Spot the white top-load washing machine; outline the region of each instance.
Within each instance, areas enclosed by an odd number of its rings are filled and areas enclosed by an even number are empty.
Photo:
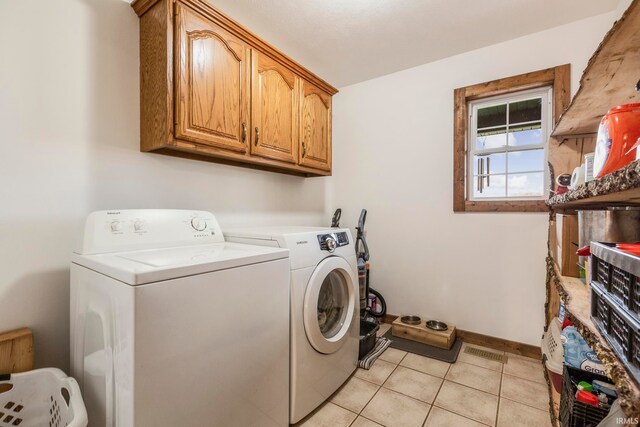
[[[229,241],[290,249],[291,279],[291,351],[290,422],[295,423],[310,413],[340,387],[356,369],[358,360],[359,334],[359,302],[356,259],[353,239],[348,229],[304,227],[273,227],[225,230],[225,238]]]
[[[91,426],[145,427],[178,426],[284,426],[288,424],[289,352],[289,270],[288,250],[226,242],[214,216],[209,212],[172,210],[124,210],[95,212],[87,218],[81,250],[72,256],[70,316],[71,342],[71,372],[81,386]]]

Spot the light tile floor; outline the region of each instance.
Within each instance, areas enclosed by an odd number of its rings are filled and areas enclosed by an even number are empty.
[[[478,347],[496,353],[502,352],[464,343],[456,363],[450,364],[390,348],[377,360],[370,370],[358,369],[345,385],[332,396],[320,407],[297,425],[307,427],[484,427],[551,427],[548,409],[549,396],[540,361],[507,353],[507,363],[504,364],[464,353],[466,346]],[[384,334],[388,328],[384,325],[379,335]]]

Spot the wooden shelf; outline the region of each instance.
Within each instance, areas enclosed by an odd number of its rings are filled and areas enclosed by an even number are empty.
[[[552,133],[552,137],[559,139],[582,136],[596,133],[601,119],[611,107],[623,104],[640,102],[640,93],[635,91],[635,86],[640,78],[640,25],[640,0],[635,0],[620,19],[607,34],[591,58],[582,76],[579,89],[569,106],[561,116],[559,121]]]
[[[560,427],[560,415],[559,417],[560,400],[561,396],[555,389],[545,367],[544,372],[545,379],[547,383],[548,391],[550,398],[549,402],[550,408],[551,423],[553,427]]]
[[[559,417],[560,398],[561,398],[560,394],[556,391],[552,384],[551,386],[550,384],[550,393],[551,397],[552,409],[554,412],[556,422],[556,426],[560,426]]]
[[[565,304],[565,311],[585,340],[596,353],[598,357],[603,363],[606,373],[615,383],[623,409],[628,417],[640,417],[640,385],[629,374],[620,360],[600,333],[591,319],[590,310],[590,300],[589,289],[580,279],[571,277],[561,276],[555,262],[549,257],[547,262],[553,264],[549,271],[551,275],[551,283],[555,283],[557,290]]]
[[[617,171],[607,175],[602,178],[579,186],[573,190],[561,195],[557,195],[549,199],[547,203],[553,210],[590,210],[603,209],[613,206],[636,206],[640,205],[640,159]]]

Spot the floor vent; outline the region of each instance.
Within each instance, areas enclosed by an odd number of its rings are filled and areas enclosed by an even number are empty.
[[[464,352],[468,354],[486,359],[494,361],[497,361],[501,363],[506,363],[507,359],[506,355],[495,353],[477,348],[466,346]]]

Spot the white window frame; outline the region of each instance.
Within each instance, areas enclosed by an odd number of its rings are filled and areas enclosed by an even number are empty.
[[[471,101],[468,106],[469,116],[469,131],[467,137],[467,155],[466,159],[467,189],[467,200],[474,201],[496,201],[541,200],[546,199],[546,193],[549,186],[548,159],[548,141],[552,130],[553,116],[553,89],[550,85],[540,88],[520,91],[498,96]],[[507,194],[505,197],[474,197],[474,155],[515,152],[531,150],[544,148],[543,188],[541,196],[520,197],[508,197],[508,155],[505,156],[505,190]],[[508,115],[508,104],[538,97],[542,98],[541,127],[542,143],[517,146],[509,146],[487,149],[476,149],[477,127],[476,117],[478,109],[499,105],[507,104],[507,119]],[[509,129],[509,123],[504,126],[495,126],[497,128],[506,126],[508,135]],[[539,172],[540,171],[525,171],[516,173]],[[525,122],[517,125],[529,123]]]

